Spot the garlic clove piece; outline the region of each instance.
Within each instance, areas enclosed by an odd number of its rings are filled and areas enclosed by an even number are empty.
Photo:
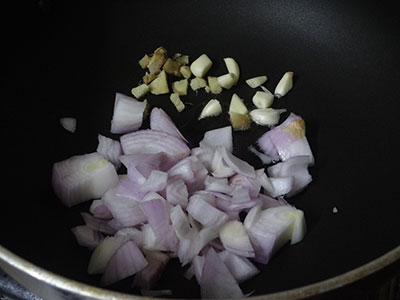
[[[252,99],[253,104],[258,108],[266,108],[270,107],[273,103],[274,99],[274,95],[269,91],[266,88],[265,91],[257,91],[254,95]]]
[[[228,71],[228,73],[230,73],[234,75],[235,79],[234,85],[236,85],[239,79],[240,75],[240,69],[238,64],[233,58],[227,57],[229,58],[224,58],[224,61]]]
[[[260,86],[266,82],[268,78],[264,75],[265,76],[259,76],[251,78],[246,80],[246,83],[252,88],[256,88]]]
[[[222,112],[222,108],[220,102],[216,99],[211,99],[205,106],[202,111],[198,119],[200,120],[201,119],[208,117],[214,116],[218,116]]]
[[[281,79],[277,85],[274,92],[275,97],[280,98],[287,94],[292,88],[293,86],[293,77],[294,73],[292,72],[286,72]]]
[[[234,113],[243,114],[247,114],[248,112],[248,110],[243,101],[235,92],[232,96],[229,108],[229,113],[233,112]]]
[[[190,69],[193,75],[197,77],[202,77],[206,74],[213,64],[209,57],[205,54],[203,54],[199,57],[191,64]]]
[[[218,82],[220,85],[222,87],[226,89],[230,89],[235,83],[236,78],[234,74],[232,73],[229,73],[222,75],[218,77]]]
[[[268,126],[272,126],[278,124],[280,118],[280,114],[286,111],[286,109],[280,109],[276,110],[271,108],[258,108],[260,109],[255,109],[253,110],[249,113],[252,120],[254,122],[259,125]]]

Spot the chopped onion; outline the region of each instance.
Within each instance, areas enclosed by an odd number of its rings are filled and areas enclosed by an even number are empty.
[[[89,211],[95,218],[104,219],[110,219],[114,216],[112,214],[104,204],[104,201],[101,199],[96,199],[98,200],[93,200],[91,205],[89,209]]]
[[[217,227],[223,224],[228,220],[228,216],[223,212],[214,207],[208,203],[201,197],[190,197],[189,202],[187,208],[188,213],[196,220],[206,227],[212,226]]]
[[[126,242],[126,238],[121,236],[110,236],[102,240],[95,249],[91,256],[88,268],[88,274],[100,274],[104,273],[109,262],[114,253]]]
[[[167,133],[178,138],[182,139],[183,141],[188,142],[187,141],[183,136],[172,120],[165,112],[165,111],[160,108],[153,108],[150,114],[150,127],[152,130],[156,130]]]
[[[257,275],[260,271],[246,258],[242,256],[237,255],[229,251],[224,250],[218,253],[220,258],[224,263],[238,283],[241,283]]]
[[[282,124],[268,131],[258,139],[258,144],[264,152],[275,160],[280,159],[284,161],[294,156],[300,156],[305,155],[310,157],[311,165],[314,163],[314,158],[307,140],[305,136],[305,122],[301,117],[291,113],[287,119]]]
[[[134,276],[133,286],[148,290],[153,289],[158,281],[162,275],[165,268],[169,260],[169,256],[159,251],[145,251],[145,257],[148,263],[143,269],[136,273],[135,278]]]
[[[114,253],[109,262],[101,279],[101,284],[105,286],[109,285],[121,280],[134,274],[141,270],[147,266],[147,261],[140,250],[133,241],[128,241],[123,245]]]
[[[120,167],[121,163],[119,159],[119,158],[122,154],[122,149],[119,141],[117,141],[99,134],[98,137],[98,145],[96,151],[101,154],[109,161],[118,169]]]
[[[166,133],[158,131],[152,130],[140,130],[135,132],[134,132],[121,136],[121,144],[124,154],[137,154],[141,153],[148,154],[153,154],[161,152],[165,152],[166,154],[174,156],[176,155],[182,158],[190,154],[190,150],[186,144],[180,139],[176,137]]]
[[[137,130],[142,124],[144,113],[146,109],[147,105],[147,101],[141,102],[132,97],[127,96],[120,93],[116,93],[113,116],[111,123],[111,132],[114,133],[119,134]]]
[[[77,122],[76,118],[68,117],[63,117],[65,118],[60,118],[60,123],[64,129],[72,133],[74,133],[76,129],[76,126]]]
[[[96,231],[95,231],[88,226],[86,225],[82,225],[71,228],[71,229],[77,241],[80,246],[86,247],[92,250],[102,241],[103,237],[103,236],[100,232]]]
[[[218,255],[213,248],[210,248],[207,253],[204,264],[201,277],[200,284],[201,297],[205,299],[221,298],[226,299],[234,299],[243,298],[243,293],[240,288],[237,282],[226,266]]]
[[[223,127],[211,130],[205,132],[203,138],[199,143],[200,148],[215,148],[219,146],[223,146],[224,147],[230,152],[232,152],[233,148],[232,127],[230,126],[227,126]]]
[[[229,221],[222,225],[219,232],[219,237],[224,247],[229,251],[238,255],[246,257],[254,257],[254,250],[250,242],[250,240],[242,223],[238,221]]]
[[[52,181],[53,187],[56,194],[65,205],[69,207],[88,200],[101,197],[108,189],[114,187],[118,182],[118,176],[113,165],[103,158],[103,156],[97,153],[74,156],[68,159],[53,164]]]
[[[188,197],[189,195],[187,187],[185,183],[182,179],[177,178],[173,178],[167,183],[166,190],[166,199],[170,204],[175,205],[179,205],[184,208],[186,208],[188,201]]]

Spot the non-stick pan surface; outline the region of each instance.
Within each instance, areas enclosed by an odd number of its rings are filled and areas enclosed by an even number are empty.
[[[244,79],[264,74],[270,77],[265,86],[272,90],[285,71],[295,71],[294,89],[286,96],[275,102],[274,107],[285,108],[302,116],[306,121],[308,138],[317,163],[310,169],[314,180],[306,190],[288,201],[305,212],[309,232],[302,243],[283,247],[268,265],[257,265],[262,272],[257,277],[241,285],[244,291],[260,295],[299,287],[336,276],[372,261],[400,245],[400,203],[398,194],[400,62],[399,24],[396,7],[385,2],[327,1],[43,1],[33,3],[31,7],[16,7],[8,10],[13,20],[5,28],[3,46],[6,50],[2,92],[2,190],[0,228],[0,243],[23,258],[58,274],[96,286],[99,278],[87,275],[86,270],[90,252],[78,246],[70,231],[71,227],[82,223],[79,213],[89,208],[87,203],[67,210],[53,194],[50,182],[52,163],[74,155],[96,150],[98,133],[110,136],[109,131],[115,92],[129,94],[131,88],[137,85],[143,74],[136,61],[159,46],[165,46],[170,53],[183,52],[193,59],[205,52],[215,62],[210,74],[218,75],[226,73],[222,58],[230,56],[240,62],[241,80],[237,86],[217,97],[226,111],[231,96],[235,91],[251,106],[252,91],[246,86]],[[200,122],[195,119],[201,108],[212,95],[190,93],[186,100],[194,104],[178,115],[166,96],[148,96],[150,104],[164,108],[193,146],[196,146],[204,131],[229,124],[227,114]],[[172,288],[175,297],[199,297],[199,290],[195,282],[186,280],[177,260],[171,260],[157,288]],[[260,167],[262,163],[247,151],[247,146],[254,143],[266,128],[253,126],[250,131],[234,133],[235,154]],[[59,124],[59,117],[74,116],[78,121],[76,134],[69,134]],[[110,288],[130,293],[129,279]],[[339,210],[336,214],[331,211],[335,207]]]

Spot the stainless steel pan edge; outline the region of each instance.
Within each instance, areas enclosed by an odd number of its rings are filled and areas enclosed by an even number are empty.
[[[47,300],[63,300],[68,299],[81,300],[94,300],[151,299],[151,298],[134,295],[130,295],[111,291],[95,287],[62,277],[37,266],[19,257],[0,245],[0,267],[20,284],[40,297]],[[342,274],[319,282],[290,290],[260,296],[250,297],[249,299],[259,300],[286,299],[301,299],[321,294],[347,285],[362,279],[400,260],[400,245],[392,250],[372,261],[348,272]]]

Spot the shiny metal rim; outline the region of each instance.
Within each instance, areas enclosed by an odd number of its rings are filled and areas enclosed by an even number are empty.
[[[337,276],[312,284],[290,290],[265,295],[249,297],[249,299],[260,300],[285,299],[300,299],[323,293],[346,285],[361,279],[382,269],[400,259],[400,245],[392,250],[372,261],[357,268]],[[96,298],[100,300],[121,299],[133,300],[136,299],[146,299],[146,297],[115,292],[95,287],[66,278],[43,269],[21,258],[0,245],[0,259],[4,261],[11,266],[43,282],[60,289],[65,290],[78,295]]]

